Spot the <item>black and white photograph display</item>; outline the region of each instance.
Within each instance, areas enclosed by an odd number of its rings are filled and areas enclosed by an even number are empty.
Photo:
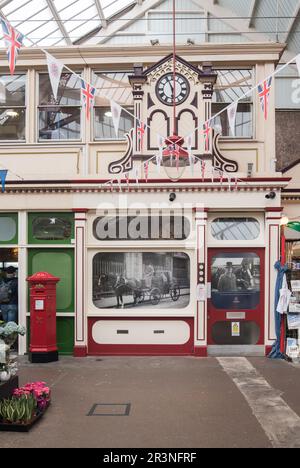
[[[221,309],[233,308],[234,309],[253,309],[258,305],[260,298],[260,259],[255,253],[227,253],[222,253],[213,257],[211,275],[212,299],[213,304],[216,308]]]
[[[96,307],[102,309],[138,308],[173,309],[181,309],[187,307],[190,301],[190,258],[184,253],[120,252],[97,253],[93,260],[93,302]]]

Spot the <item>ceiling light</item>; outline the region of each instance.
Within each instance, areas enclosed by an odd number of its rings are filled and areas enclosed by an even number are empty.
[[[283,214],[280,221],[280,225],[282,226],[286,226],[289,222],[289,218],[285,215]]]
[[[111,111],[107,111],[106,113],[105,111],[105,116],[108,117],[112,117],[112,112]]]

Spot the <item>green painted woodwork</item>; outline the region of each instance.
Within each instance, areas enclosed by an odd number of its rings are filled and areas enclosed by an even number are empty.
[[[57,312],[74,312],[74,253],[73,249],[55,249],[30,249],[28,255],[28,272],[29,276],[37,272],[45,271],[61,279],[57,285]]]
[[[5,245],[9,244],[11,245],[18,244],[18,213],[0,213],[0,245]]]
[[[53,245],[58,244],[71,244],[72,239],[74,239],[74,214],[69,212],[36,212],[28,214],[28,243],[31,244]],[[36,223],[38,220],[42,222],[47,222],[47,220],[54,220],[53,224],[49,223],[47,230],[37,229]],[[56,239],[51,239],[56,236]],[[70,229],[67,227],[70,226]]]

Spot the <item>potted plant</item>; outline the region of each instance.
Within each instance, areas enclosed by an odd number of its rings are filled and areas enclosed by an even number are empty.
[[[14,390],[12,398],[0,400],[0,431],[17,431],[22,432],[29,431],[32,426],[41,418],[50,404],[51,396],[50,389],[45,382],[32,382],[34,383],[29,383],[20,388]]]
[[[26,332],[25,327],[18,325],[14,322],[10,322],[6,323],[2,322],[0,324],[0,383],[7,382],[11,379],[9,378],[16,376],[18,370],[17,368],[16,357],[11,356],[10,349],[15,342],[18,336],[19,335],[24,336]]]

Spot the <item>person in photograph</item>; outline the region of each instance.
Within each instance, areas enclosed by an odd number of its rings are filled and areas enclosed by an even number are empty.
[[[114,289],[117,301],[117,307],[121,307],[124,308],[124,303],[123,296],[125,292],[126,288],[126,279],[124,274],[120,275],[121,274],[117,275],[115,285],[114,283],[113,289]]]
[[[6,270],[6,276],[4,280],[4,283],[7,289],[7,298],[2,297],[1,309],[2,317],[5,322],[17,322],[18,318],[18,280],[16,276],[16,270],[13,266],[9,266]]]
[[[145,277],[144,275],[145,287],[147,288],[151,288],[152,286],[152,281],[154,274],[154,269],[153,265],[149,264],[148,264],[145,269]]]
[[[247,290],[252,288],[254,284],[254,281],[253,276],[251,270],[251,266],[249,260],[245,257],[242,261],[241,266],[237,269],[235,275],[236,273],[237,286],[242,290]]]
[[[226,265],[225,273],[222,274],[219,279],[218,284],[218,291],[221,292],[227,292],[236,291],[237,289],[236,275],[234,274],[233,267],[233,263],[231,262],[227,262]]]

